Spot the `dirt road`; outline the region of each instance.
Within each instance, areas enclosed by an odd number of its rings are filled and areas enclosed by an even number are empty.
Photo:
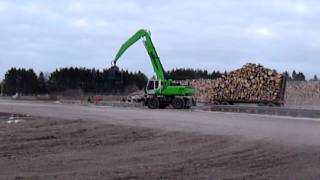
[[[320,179],[320,121],[312,119],[226,113],[164,110],[125,109],[108,107],[92,107],[73,105],[0,101],[0,112],[6,113],[27,114],[32,117],[18,117],[22,122],[7,124],[8,114],[3,114],[0,123],[0,179],[165,179]]]

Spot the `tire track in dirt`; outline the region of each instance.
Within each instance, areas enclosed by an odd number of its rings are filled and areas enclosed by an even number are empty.
[[[1,140],[0,145],[0,179],[320,179],[320,153],[317,146],[294,146],[286,144],[278,144],[268,141],[249,141],[242,138],[218,135],[205,135],[197,133],[178,132],[128,126],[113,125],[92,121],[55,119],[51,118],[30,118],[21,123],[11,124],[0,121]]]

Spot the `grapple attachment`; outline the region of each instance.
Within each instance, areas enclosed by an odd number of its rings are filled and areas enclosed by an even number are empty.
[[[108,71],[108,79],[117,81],[121,80],[121,73],[119,69],[116,65],[112,66]]]

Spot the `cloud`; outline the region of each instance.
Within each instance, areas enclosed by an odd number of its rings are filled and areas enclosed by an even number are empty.
[[[7,7],[6,3],[2,2],[0,2],[0,13],[6,11]]]
[[[318,72],[319,40],[320,25],[316,23],[320,16],[320,2],[313,0],[263,0],[259,1],[249,0],[239,1],[235,0],[217,1],[208,0],[196,1],[191,0],[161,1],[131,0],[120,1],[114,0],[103,1],[99,0],[86,1],[82,0],[59,0],[54,2],[37,0],[22,1],[14,0],[0,1],[0,21],[1,25],[0,34],[0,73],[13,66],[33,68],[37,71],[51,71],[56,68],[67,66],[82,66],[100,68],[107,68],[122,43],[140,28],[146,28],[151,30],[153,40],[165,68],[169,69],[180,67],[205,68],[209,70],[230,70],[238,68],[248,61],[263,63],[266,67],[275,68],[281,71],[294,69],[306,72],[309,77]],[[151,76],[153,72],[149,59],[141,42],[139,42],[130,48],[119,61],[120,66],[134,71],[141,70]],[[302,61],[313,65],[312,66],[302,65]]]
[[[311,11],[310,10],[308,6],[304,4],[298,3],[300,4],[296,4],[295,6],[295,9],[297,12],[304,13]]]
[[[85,28],[89,26],[89,22],[88,24],[87,20],[83,19],[78,19],[74,21],[73,25],[79,28]]]
[[[271,38],[276,36],[275,32],[273,32],[270,28],[264,27],[251,27],[247,29],[247,33],[248,31],[249,35],[258,36],[264,38]]]

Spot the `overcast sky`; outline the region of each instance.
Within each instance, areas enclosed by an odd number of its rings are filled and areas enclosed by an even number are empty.
[[[50,72],[56,68],[70,66],[94,67],[100,69],[110,67],[110,62],[123,42],[139,29],[144,28],[151,30],[153,40],[165,69],[188,67],[222,71],[236,69],[248,62],[259,63],[267,67],[281,71],[294,69],[305,72],[310,78],[314,74],[320,75],[320,1],[312,0],[174,0],[149,1],[145,0],[90,0],[85,1],[65,0],[48,1],[40,0],[0,0],[0,78],[9,67],[19,67],[34,68],[36,72],[43,71]],[[124,54],[117,65],[131,71],[141,70],[149,76],[153,73],[149,59],[141,42],[138,42]]]

